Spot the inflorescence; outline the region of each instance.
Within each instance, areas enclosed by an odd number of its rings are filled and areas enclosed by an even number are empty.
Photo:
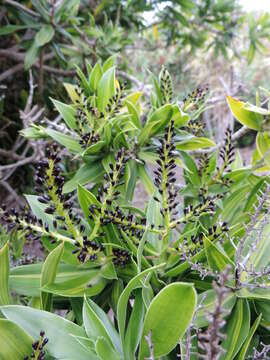
[[[162,97],[162,104],[170,103],[172,100],[173,93],[173,89],[172,80],[170,75],[166,68],[163,65],[159,78],[160,86]]]
[[[45,337],[45,333],[44,331],[40,331],[40,335],[39,340],[35,341],[36,342],[32,343],[32,349],[33,351],[30,356],[26,355],[24,358],[24,360],[31,360],[29,359],[38,360],[44,360],[45,358],[45,353],[44,348],[48,342],[49,341],[47,337]]]
[[[224,144],[220,151],[219,155],[221,159],[222,163],[220,170],[217,166],[217,170],[219,173],[220,177],[221,177],[224,184],[228,186],[231,182],[228,178],[224,178],[223,174],[225,170],[226,171],[228,172],[230,170],[230,166],[233,162],[235,157],[234,147],[232,141],[232,133],[231,129],[227,128],[225,135]]]
[[[169,125],[166,127],[165,132],[164,138],[159,140],[160,141],[160,145],[157,151],[159,156],[158,160],[156,161],[157,167],[154,172],[155,176],[154,182],[158,190],[160,196],[153,198],[157,201],[161,203],[161,207],[160,211],[164,218],[165,222],[165,226],[168,227],[171,220],[174,220],[178,213],[176,209],[177,205],[177,190],[175,185],[176,181],[176,171],[175,173],[176,163],[175,164],[176,157],[174,140],[175,132],[174,125],[174,121],[171,121]]]

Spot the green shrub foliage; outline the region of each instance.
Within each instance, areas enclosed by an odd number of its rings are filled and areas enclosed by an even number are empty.
[[[35,193],[26,196],[29,206],[21,211],[1,208],[1,222],[10,233],[9,240],[0,250],[0,300],[2,317],[0,321],[0,357],[6,360],[37,359],[110,359],[114,360],[151,359],[260,359],[269,357],[269,256],[270,246],[268,212],[270,185],[266,174],[269,169],[269,112],[257,102],[256,106],[228,97],[228,103],[234,116],[243,126],[236,134],[230,129],[224,129],[224,142],[217,144],[207,137],[201,117],[209,91],[207,86],[199,87],[181,102],[174,93],[170,75],[164,67],[158,77],[152,75],[153,87],[149,108],[139,100],[148,94],[131,92],[118,76],[112,56],[104,64],[98,63],[86,73],[78,69],[78,84],[64,84],[70,99],[70,104],[51,99],[66,125],[62,132],[33,123],[22,135],[32,139],[48,138],[46,157],[36,165]],[[15,240],[13,235],[42,242],[47,256],[43,262],[13,266],[9,265],[9,248]],[[239,153],[234,146],[235,140],[249,128],[257,130],[256,148],[250,165],[244,166]],[[65,173],[64,158],[67,152],[81,165],[73,174]],[[134,207],[134,200],[140,200],[141,207]],[[142,188],[139,193],[135,188],[138,183]]]

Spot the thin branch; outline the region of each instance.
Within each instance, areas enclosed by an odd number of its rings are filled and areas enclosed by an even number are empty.
[[[34,152],[31,156],[24,159],[18,161],[18,162],[11,164],[0,166],[0,171],[1,171],[14,168],[15,167],[19,167],[27,164],[31,162],[35,159],[36,155],[36,152]]]
[[[6,3],[15,7],[16,7],[21,10],[31,15],[39,18],[41,16],[38,13],[30,9],[29,9],[23,5],[16,1],[10,0],[5,0]]]
[[[142,89],[144,86],[145,85],[138,80],[138,79],[131,75],[125,72],[121,71],[117,71],[117,74],[125,79],[130,81],[136,85],[139,89]]]
[[[21,204],[23,202],[21,198],[17,195],[16,191],[4,180],[0,180],[0,185],[4,187],[11,195],[15,200],[17,204]]]
[[[24,64],[18,64],[14,66],[15,67],[10,68],[2,73],[1,75],[0,73],[0,82],[2,82],[8,78],[9,77],[17,73],[18,72],[22,71],[24,68]]]
[[[55,68],[47,65],[43,65],[43,69],[44,71],[52,73],[57,75],[68,76],[72,76],[76,75],[76,70],[64,70]],[[38,67],[38,64],[35,64],[36,67]]]
[[[20,160],[21,158],[21,156],[17,154],[12,151],[3,149],[0,149],[0,155],[11,159]]]

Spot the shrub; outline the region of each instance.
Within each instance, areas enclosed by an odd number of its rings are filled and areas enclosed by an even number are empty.
[[[150,109],[139,104],[143,93],[132,93],[117,77],[112,57],[102,65],[98,63],[85,74],[78,69],[79,85],[65,84],[72,104],[66,104],[53,100],[67,127],[62,132],[34,124],[22,133],[29,138],[49,138],[45,156],[36,166],[35,195],[26,195],[30,207],[20,211],[1,208],[1,220],[7,230],[20,236],[21,241],[28,239],[42,242],[47,255],[44,262],[9,267],[9,250],[13,238],[2,247],[0,253],[1,278],[0,298],[2,317],[0,321],[0,354],[5,359],[42,358],[69,359],[175,359],[179,356],[184,359],[226,359],[267,358],[269,349],[267,344],[269,313],[269,246],[268,201],[270,188],[268,177],[263,173],[269,169],[268,110],[228,97],[228,103],[235,117],[243,126],[236,134],[227,128],[223,144],[216,144],[207,137],[200,117],[209,91],[207,87],[200,87],[180,103],[173,93],[172,80],[167,70],[163,68],[158,78],[152,76],[155,91],[150,96]],[[257,143],[252,165],[244,166],[232,143],[250,128],[257,131]],[[74,159],[80,160],[81,166],[73,176],[64,173],[61,147],[71,153]],[[142,198],[143,208],[134,207],[135,186],[140,180],[150,198]],[[182,169],[181,180],[178,173]]]

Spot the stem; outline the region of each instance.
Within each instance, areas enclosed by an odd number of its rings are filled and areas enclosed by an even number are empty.
[[[43,71],[44,53],[44,48],[42,48],[40,53],[39,64],[40,69],[39,70],[38,88],[39,100],[39,102],[42,102],[43,90],[43,77],[44,73]]]
[[[63,206],[63,204],[60,200],[56,192],[57,188],[55,184],[53,173],[54,166],[54,162],[53,160],[49,160],[49,168],[47,171],[48,181],[47,179],[48,189],[52,188],[48,192],[51,198],[53,203],[55,204],[57,213],[65,218],[65,223],[67,227],[68,232],[72,235],[75,240],[79,241],[80,244],[83,245],[83,239],[82,239],[80,234],[76,227],[74,226],[72,220],[69,215],[65,210]]]

